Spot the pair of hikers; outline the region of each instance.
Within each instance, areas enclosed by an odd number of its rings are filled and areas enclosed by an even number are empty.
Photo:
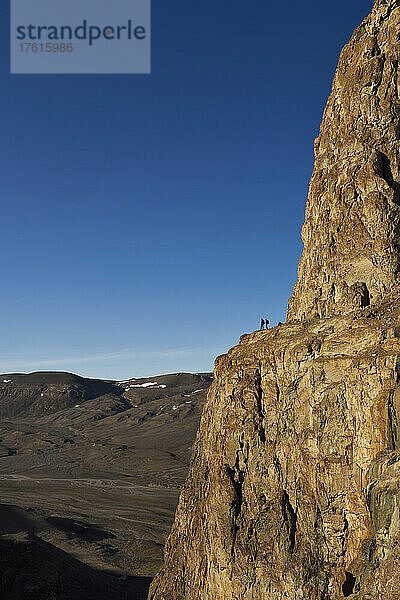
[[[270,323],[268,319],[265,319],[261,318],[261,325],[260,330],[268,329],[269,323]]]

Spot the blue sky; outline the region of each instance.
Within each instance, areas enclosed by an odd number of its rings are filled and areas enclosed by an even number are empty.
[[[121,378],[171,372],[212,370],[214,358],[237,342],[241,334],[256,329],[261,315],[268,315],[272,325],[283,318],[295,279],[302,247],[300,237],[306,195],[313,164],[313,146],[341,48],[370,9],[372,2],[340,0],[324,2],[290,0],[283,5],[258,0],[240,1],[164,2],[153,0],[152,75],[9,75],[8,9],[1,5],[1,113],[0,167],[1,171],[1,296],[0,371],[67,370],[90,376]]]

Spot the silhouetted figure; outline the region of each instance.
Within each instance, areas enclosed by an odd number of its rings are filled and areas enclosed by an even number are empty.
[[[270,323],[268,319],[265,319],[265,329],[268,329],[268,327]]]
[[[264,330],[265,322],[263,318],[261,318],[261,325],[260,330]]]

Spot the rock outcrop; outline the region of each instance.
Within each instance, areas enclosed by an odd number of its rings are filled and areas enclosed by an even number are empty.
[[[304,251],[299,267],[299,277],[289,304],[287,323],[271,330],[242,337],[241,343],[216,361],[214,382],[209,393],[192,457],[192,464],[166,548],[164,567],[152,584],[150,600],[332,600],[347,597],[359,600],[398,600],[400,594],[400,294],[399,289],[400,227],[400,0],[378,0],[342,53],[316,146],[316,159],[303,231]]]
[[[308,319],[315,315],[325,317],[350,310],[353,306],[366,306],[383,298],[397,287],[399,282],[400,206],[400,106],[399,67],[400,55],[398,2],[394,0],[377,1],[371,15],[364,20],[342,52],[330,97],[325,110],[320,134],[315,143],[315,166],[311,182],[303,230],[304,252],[299,265],[299,277],[289,306],[288,319]]]

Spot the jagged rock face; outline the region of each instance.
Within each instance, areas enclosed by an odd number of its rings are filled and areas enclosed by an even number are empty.
[[[400,70],[399,16],[398,1],[376,2],[373,13],[364,20],[342,52],[333,85],[333,89],[325,110],[320,134],[315,143],[315,163],[306,210],[306,217],[303,229],[304,252],[299,265],[299,277],[289,304],[288,320],[343,313],[354,308],[379,301],[399,284],[400,202]]]
[[[400,403],[399,383],[400,329],[400,303],[387,314],[387,305],[375,316],[370,312],[351,316],[284,325],[270,332],[253,334],[216,362],[216,380],[211,388],[194,451],[191,471],[180,501],[174,526],[167,545],[165,566],[153,584],[150,598],[160,600],[317,600],[338,598],[356,585],[367,586],[397,538],[399,522],[397,504],[400,469]]]
[[[209,393],[193,453],[191,467],[166,549],[164,567],[151,585],[149,600],[334,600],[351,596],[359,600],[399,600],[400,594],[400,297],[398,286],[400,202],[400,105],[397,83],[400,54],[400,1],[380,0],[343,51],[316,147],[316,160],[303,232],[305,247],[299,268],[299,279],[289,304],[288,323],[272,330],[243,336],[241,343],[216,361],[214,382]]]

